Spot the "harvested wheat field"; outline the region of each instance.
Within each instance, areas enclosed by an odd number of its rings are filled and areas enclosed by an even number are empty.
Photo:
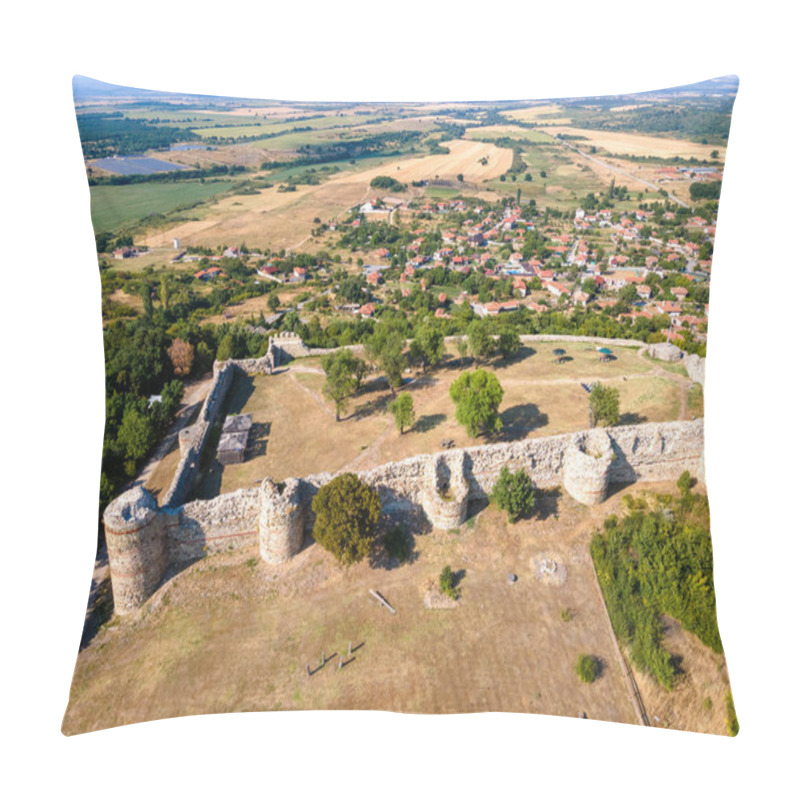
[[[177,236],[183,245],[215,247],[219,245],[244,241],[252,246],[267,246],[273,249],[294,247],[304,240],[315,223],[314,219],[330,220],[342,215],[354,205],[376,193],[369,185],[372,179],[380,175],[388,175],[404,183],[426,179],[456,180],[460,173],[466,182],[477,182],[499,176],[512,165],[512,151],[488,143],[457,140],[445,143],[451,152],[447,154],[399,159],[367,170],[340,173],[317,186],[300,185],[292,192],[280,192],[277,187],[262,190],[254,195],[237,195],[222,199],[201,211],[202,218],[152,233],[143,239],[143,244],[153,247],[168,245]],[[488,159],[485,165],[479,162],[483,158]]]
[[[560,126],[549,126],[538,129],[554,136],[559,133],[572,136],[586,137],[570,143],[579,146],[582,150],[592,146],[601,148],[611,154],[615,154],[669,158],[677,156],[683,158],[711,159],[711,151],[719,151],[720,159],[724,161],[726,148],[719,145],[705,145],[687,140],[652,136],[626,132],[594,130],[558,125]]]

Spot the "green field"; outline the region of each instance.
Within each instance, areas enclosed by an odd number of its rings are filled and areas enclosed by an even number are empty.
[[[290,133],[295,127],[312,128],[304,133],[310,134],[314,131],[349,127],[357,125],[363,125],[371,123],[371,118],[363,116],[327,116],[310,119],[291,119],[280,122],[273,122],[267,121],[253,122],[252,118],[245,117],[241,118],[241,123],[233,127],[229,127],[235,118],[227,116],[225,126],[211,127],[199,127],[194,132],[204,138],[217,136],[222,137],[235,137],[268,136],[282,132]]]
[[[186,181],[171,183],[145,183],[116,186],[110,185],[96,186],[90,187],[92,221],[96,232],[105,231],[115,231],[137,222],[150,214],[163,214],[173,211],[182,206],[190,205],[203,201],[228,190],[235,184],[231,181],[221,180],[202,183],[198,181]]]

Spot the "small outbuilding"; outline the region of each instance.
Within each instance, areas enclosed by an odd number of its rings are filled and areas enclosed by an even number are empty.
[[[228,415],[223,424],[222,430],[217,449],[217,460],[224,465],[239,463],[244,463],[250,430],[252,426],[252,417],[249,413],[240,415]]]

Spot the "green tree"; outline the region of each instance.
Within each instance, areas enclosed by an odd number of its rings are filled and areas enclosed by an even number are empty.
[[[599,672],[599,665],[597,659],[593,656],[585,654],[579,655],[575,665],[575,671],[580,680],[585,683],[592,683],[596,678]]]
[[[124,413],[117,437],[117,442],[123,449],[125,461],[125,471],[129,478],[136,474],[137,463],[149,452],[154,443],[155,435],[152,422],[148,415],[131,406]]]
[[[273,291],[269,296],[267,300],[267,305],[269,310],[274,314],[278,309],[280,305],[280,301],[277,293]]]
[[[334,402],[336,422],[340,421],[341,413],[346,410],[348,400],[356,391],[358,387],[358,382],[353,370],[353,366],[347,357],[342,358],[340,354],[350,351],[339,350],[334,354],[323,357],[322,365],[326,375],[326,381],[322,391]]]
[[[535,505],[535,490],[529,476],[525,470],[521,469],[513,473],[504,465],[501,470],[500,475],[491,494],[491,499],[497,504],[499,508],[508,512],[509,521],[515,523],[520,519],[531,515]]]
[[[495,346],[495,342],[488,332],[485,323],[480,320],[475,320],[469,325],[468,332],[469,347],[473,357],[476,361],[480,361],[486,358],[494,352]]]
[[[424,321],[416,328],[410,349],[411,355],[414,360],[420,362],[424,373],[428,366],[436,366],[441,360],[445,352],[444,337],[441,331],[435,326],[430,317],[426,317]]]
[[[226,361],[229,359],[233,358],[234,344],[234,336],[230,333],[228,333],[223,336],[217,349],[216,358],[217,361]]]
[[[634,302],[638,299],[638,294],[636,288],[633,284],[628,284],[620,290],[618,295],[619,301],[629,304]]]
[[[415,420],[415,414],[412,396],[406,392],[401,392],[394,400],[389,403],[389,410],[393,414],[396,424],[402,436],[405,427],[411,427]]]
[[[163,309],[168,311],[171,295],[171,289],[166,275],[162,275],[160,283],[159,298]]]
[[[469,351],[469,344],[467,338],[461,336],[458,340],[456,345],[461,363],[463,364]]]
[[[503,426],[498,411],[503,395],[503,390],[494,374],[480,369],[473,372],[466,372],[450,385],[449,394],[456,406],[456,420],[463,425],[471,437],[475,437],[483,433],[487,434],[499,432]]]
[[[497,342],[497,348],[504,359],[507,359],[519,351],[521,344],[520,336],[514,331],[504,331],[500,333]]]
[[[349,565],[360,562],[369,554],[375,541],[381,509],[380,499],[377,491],[350,472],[335,478],[321,488],[313,500],[312,507],[316,516],[312,536],[322,547],[333,554],[340,563]]]
[[[592,388],[589,399],[589,421],[590,427],[601,426],[606,427],[616,425],[619,421],[619,390],[613,387],[607,387],[598,382]]]
[[[402,375],[406,366],[405,345],[405,339],[400,331],[382,323],[368,340],[365,347],[365,351],[368,359],[375,364],[386,374],[392,393],[402,385]]]

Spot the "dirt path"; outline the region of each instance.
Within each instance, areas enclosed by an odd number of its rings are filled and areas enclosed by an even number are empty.
[[[187,424],[193,413],[198,410],[208,393],[213,378],[209,376],[185,385],[183,398],[176,418],[146,464],[135,479],[125,487],[125,491],[134,486],[142,486],[146,485],[153,472],[161,461],[172,449],[179,431]]]
[[[289,377],[296,385],[313,399],[319,406],[324,413],[328,416],[335,419],[335,413],[329,409],[323,399],[315,392],[302,384],[292,373],[292,369],[299,372],[321,372],[321,371],[309,368],[303,369],[291,368],[289,372]]]
[[[605,162],[589,154],[582,151],[576,146],[552,136],[554,141],[564,146],[586,159],[611,172],[615,173],[642,184],[647,187],[657,192],[661,191],[663,187],[649,181]],[[688,209],[689,205],[672,194],[667,192],[669,199],[674,202]]]

